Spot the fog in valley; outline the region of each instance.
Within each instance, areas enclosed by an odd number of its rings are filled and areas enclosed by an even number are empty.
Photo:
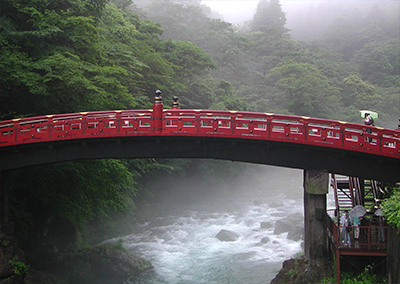
[[[363,37],[383,38],[369,33],[368,27],[375,32],[375,23],[389,35],[395,37],[399,29],[386,23],[398,22],[399,12],[397,1],[337,1],[325,0],[295,1],[284,0],[280,1],[285,17],[285,30],[256,30],[253,21],[259,1],[189,0],[171,1],[185,8],[151,4],[163,2],[134,0],[135,10],[141,16],[160,23],[163,30],[161,37],[166,40],[191,41],[211,56],[217,64],[211,75],[224,81],[228,87],[215,93],[215,97],[195,94],[197,85],[180,97],[183,107],[194,108],[206,108],[221,107],[221,102],[216,99],[218,94],[248,96],[251,111],[274,111],[294,114],[327,117],[356,122],[360,120],[358,111],[360,98],[369,87],[365,87],[357,98],[348,99],[345,90],[344,99],[339,98],[337,90],[333,88],[326,92],[328,85],[342,86],[340,82],[355,72],[349,62],[366,41]],[[148,193],[139,193],[138,223],[133,232],[122,238],[127,248],[151,261],[155,269],[139,279],[130,279],[135,283],[253,283],[270,283],[285,260],[302,253],[303,231],[303,170],[207,160],[199,162],[199,171],[189,171],[185,174],[162,175],[147,183]],[[275,66],[293,60],[318,64],[325,76],[335,75],[335,79],[325,81],[321,89],[306,90],[312,93],[323,93],[325,97],[314,97],[311,99],[322,103],[315,106],[308,105],[303,109],[297,108],[305,98],[284,105],[281,101],[290,101],[294,98],[278,92],[274,97],[264,90],[271,92]],[[345,44],[354,35],[346,35],[346,30],[340,30],[342,21],[359,32],[360,40],[348,48]],[[384,106],[387,115],[383,114],[381,123],[392,126],[396,119],[396,109]],[[203,24],[209,28],[206,17],[223,20],[205,32],[199,28]],[[260,50],[248,51],[249,41],[239,37],[244,35],[260,45]],[[330,49],[320,52],[329,42],[339,53],[332,54]],[[240,109],[240,103],[231,105],[223,101],[222,107]],[[386,89],[382,93],[394,92],[391,85],[382,84]],[[304,59],[302,54],[317,54],[312,60]],[[341,104],[350,108],[346,111],[332,111],[334,106],[342,110]],[[246,64],[249,58],[256,54],[253,64]],[[333,207],[332,200],[328,198],[328,209]],[[339,59],[343,61],[343,68],[336,65]],[[326,40],[326,43],[316,44],[319,40]],[[279,49],[288,48],[287,54]],[[340,75],[344,68],[347,75]],[[302,41],[310,41],[301,47]],[[310,76],[319,77],[319,72]],[[322,62],[327,58],[333,61]],[[326,64],[332,66],[325,70]],[[221,232],[229,235],[220,236]],[[229,49],[231,43],[236,45]]]
[[[131,279],[132,283],[242,283],[269,283],[281,267],[282,261],[302,253],[303,231],[303,171],[277,167],[217,161],[221,167],[238,166],[243,170],[230,180],[223,182],[214,176],[207,177],[196,174],[186,177],[162,177],[147,184],[154,194],[154,198],[151,203],[140,203],[138,210],[144,217],[130,234],[122,238],[125,247],[151,261],[155,269],[139,278]]]
[[[354,22],[364,22],[363,18],[375,10],[381,10],[386,13],[388,17],[399,18],[400,14],[400,5],[398,0],[350,0],[346,1],[338,0],[281,0],[282,10],[285,12],[287,21],[286,27],[292,31],[290,33],[293,39],[304,40],[322,36],[324,31],[329,25],[342,16],[350,14],[353,18]],[[240,26],[244,23],[252,19],[256,11],[259,1],[255,0],[201,0],[202,4],[211,8],[214,16],[219,17],[223,20]]]

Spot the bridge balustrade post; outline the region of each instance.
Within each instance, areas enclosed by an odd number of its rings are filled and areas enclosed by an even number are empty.
[[[272,116],[267,114],[266,121],[268,137],[271,137],[271,134],[273,126],[272,123],[273,125],[273,118]]]
[[[231,111],[230,118],[230,123],[232,134],[235,134],[236,124],[236,113]]]
[[[301,121],[300,121],[303,125],[303,130],[302,128],[303,134],[304,141],[307,141],[308,135],[308,125],[309,123],[308,118],[303,117]]]
[[[304,170],[304,224],[305,228],[304,243],[304,249],[305,255],[309,262],[309,266],[323,266],[327,264],[328,254],[328,244],[327,223],[326,212],[327,208],[326,201],[326,196],[328,192],[329,184],[329,176],[327,171],[323,170]]]
[[[179,106],[178,97],[176,96],[173,97],[172,109],[177,109],[181,108]]]
[[[163,110],[163,106],[161,93],[160,89],[155,92],[155,97],[154,99],[152,116],[151,121],[151,130],[157,132],[162,132],[163,128],[163,117],[164,115]]]

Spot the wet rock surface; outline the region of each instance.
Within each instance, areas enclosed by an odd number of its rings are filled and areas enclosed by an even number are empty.
[[[289,259],[283,263],[282,268],[276,276],[271,282],[271,284],[306,284],[313,283],[313,284],[328,283],[322,281],[325,279],[333,276],[333,269],[331,266],[317,267],[312,267],[308,265],[308,261],[304,258],[298,258],[296,259]]]
[[[41,263],[38,267],[44,267],[46,271],[42,271],[36,268],[34,262],[30,266],[23,251],[19,249],[13,237],[4,235],[0,235],[0,284],[58,284],[81,283],[87,284],[110,279],[126,279],[130,277],[138,275],[153,268],[150,262],[142,258],[136,256],[123,248],[119,245],[103,245],[79,251],[75,253],[63,254],[52,251],[43,251],[40,255]]]
[[[220,241],[229,242],[236,241],[240,236],[240,234],[229,230],[222,229],[215,237],[219,239]]]

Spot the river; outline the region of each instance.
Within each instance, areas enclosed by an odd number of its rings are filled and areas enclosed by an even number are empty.
[[[153,270],[136,279],[130,279],[127,283],[156,284],[160,283],[177,284],[217,284],[270,283],[280,269],[283,261],[301,253],[301,241],[294,241],[287,239],[287,233],[274,234],[274,228],[261,228],[261,222],[269,222],[273,224],[278,220],[292,214],[298,214],[303,215],[302,184],[302,171],[265,167],[265,172],[260,176],[260,171],[252,172],[250,177],[259,186],[250,185],[245,181],[234,181],[239,189],[230,194],[220,196],[187,206],[177,214],[162,217],[138,225],[134,233],[123,237],[125,247],[136,254],[148,259],[154,266]],[[238,233],[240,237],[234,242],[222,242],[215,237],[218,232],[223,229]]]

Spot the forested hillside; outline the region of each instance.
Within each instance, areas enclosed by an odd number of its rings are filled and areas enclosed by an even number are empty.
[[[207,7],[199,5],[182,5],[183,1],[148,1],[153,3],[142,6],[144,1],[136,1],[144,10],[144,17],[160,23],[164,32],[160,37],[166,39],[190,41],[201,47],[203,51],[210,55],[217,65],[216,69],[212,70],[212,76],[226,81],[230,86],[229,93],[245,102],[244,108],[254,111],[284,113],[336,119],[360,123],[359,109],[372,109],[380,113],[379,126],[395,128],[399,114],[400,101],[399,92],[399,76],[400,32],[398,3],[391,1],[373,2],[367,5],[347,5],[341,1],[324,1],[318,6],[300,8],[291,23],[296,29],[291,32],[286,26],[287,19],[278,0],[264,0],[259,2],[253,21],[239,25],[235,25],[207,17],[212,14]],[[296,41],[291,38],[291,34],[297,35],[303,33],[308,34],[309,41]],[[197,84],[192,89],[191,97],[196,93]],[[308,21],[300,21],[306,17]],[[198,1],[188,2],[194,4]]]
[[[182,108],[226,109],[301,115],[361,123],[359,109],[371,109],[380,113],[375,125],[390,128],[396,128],[400,111],[400,38],[398,5],[396,1],[349,13],[335,9],[335,17],[314,29],[314,24],[305,22],[308,14],[304,14],[300,27],[308,30],[292,32],[303,41],[293,39],[279,0],[260,0],[253,19],[239,26],[210,17],[215,13],[198,1],[166,0],[161,1],[97,0],[1,0],[0,6],[0,120],[47,114],[97,110],[150,108],[155,90],[162,90],[166,107],[172,104],[172,96],[178,96]],[[185,176],[194,172],[219,178],[220,182],[235,175],[242,165],[230,165],[205,161],[147,159],[143,160],[114,160],[73,162],[14,171],[10,174],[12,189],[10,196],[10,217],[16,224],[15,234],[24,249],[28,250],[34,247],[56,248],[60,251],[74,250],[92,238],[99,240],[118,234],[118,220],[125,216],[132,220],[136,217],[135,203],[150,199],[155,192],[146,186],[147,182],[165,175]]]

